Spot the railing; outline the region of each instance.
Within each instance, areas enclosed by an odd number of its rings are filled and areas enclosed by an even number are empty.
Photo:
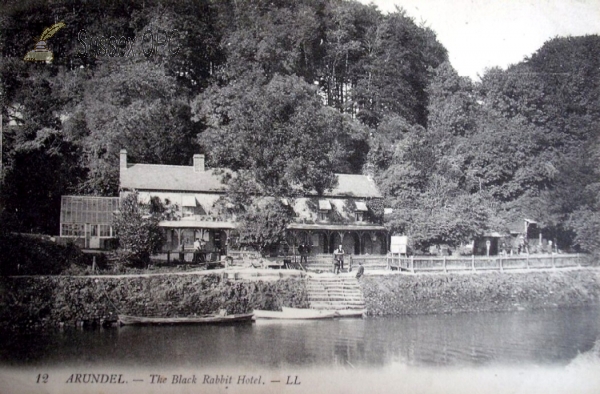
[[[193,250],[185,250],[184,252],[176,251],[168,251],[159,253],[152,256],[151,259],[158,262],[177,263],[182,264],[187,264],[194,263],[194,259],[195,253]],[[200,252],[196,255],[197,261],[195,262],[212,262],[220,260],[221,256],[220,252],[213,252],[206,251]]]
[[[510,256],[414,256],[406,257],[379,255],[345,255],[344,260],[344,272],[351,266],[355,271],[360,262],[368,270],[396,270],[412,272],[488,271],[501,271],[519,269],[534,269],[574,267],[581,266],[583,258],[580,254],[523,254]],[[330,271],[333,267],[333,254],[320,254],[308,256],[306,263],[301,263],[300,255],[282,256],[274,258],[264,258],[257,252],[236,252],[232,251],[228,254],[235,266],[238,261],[250,262],[259,267],[268,268],[291,268],[305,270]],[[170,262],[176,260],[180,263],[193,263],[193,251],[185,251],[182,262],[178,252],[163,253],[153,256],[153,260]],[[216,252],[207,253],[202,262],[215,262],[224,256]]]
[[[385,255],[344,255],[344,272],[348,271],[351,266],[353,270],[356,270],[359,262],[367,269],[373,270],[374,269],[387,269],[388,267]],[[333,269],[333,254],[320,254],[316,255],[312,255],[307,257],[306,269],[309,270],[329,271]]]
[[[492,257],[482,256],[446,256],[438,257],[420,256],[400,257],[396,256],[392,257],[386,257],[386,263],[388,268],[415,272],[440,271],[444,272],[453,271],[481,271],[485,270],[498,271],[502,272],[506,270],[517,269],[564,268],[581,266],[581,258],[579,254],[566,254],[530,255],[524,254],[513,256],[496,256]]]

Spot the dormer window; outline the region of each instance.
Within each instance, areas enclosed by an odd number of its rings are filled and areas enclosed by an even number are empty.
[[[196,210],[198,205],[195,196],[191,195],[183,195],[182,198],[182,213],[184,217],[191,217],[195,215],[196,214]]]
[[[365,219],[365,214],[368,210],[368,209],[365,202],[356,201],[355,204],[355,220],[358,222],[363,222]]]
[[[332,209],[331,204],[328,200],[319,200],[319,219],[320,221],[324,221],[328,220],[329,213]]]

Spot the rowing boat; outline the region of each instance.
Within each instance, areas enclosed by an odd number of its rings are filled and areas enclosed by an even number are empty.
[[[366,310],[362,309],[341,309],[335,311],[337,315],[336,317],[362,317],[366,314]]]
[[[252,322],[253,313],[247,314],[219,315],[209,315],[189,317],[143,317],[127,315],[118,315],[119,323],[122,325],[170,325],[179,324],[222,324],[237,323]]]
[[[291,308],[283,307],[281,311],[254,310],[255,319],[274,319],[297,320],[304,320],[327,319],[334,318],[336,315],[336,311],[326,310],[302,309],[298,308]]]
[[[329,310],[317,310],[325,314],[331,314],[331,313],[335,314],[335,317],[362,317],[367,311],[363,309],[333,309]],[[315,311],[314,309],[302,309],[296,308],[282,307],[282,311],[293,314],[298,314],[300,315],[305,314],[309,314]]]

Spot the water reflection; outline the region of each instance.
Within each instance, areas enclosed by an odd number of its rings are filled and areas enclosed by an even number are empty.
[[[291,366],[316,366],[350,368],[372,368],[398,364],[417,366],[473,366],[531,364],[546,365],[566,365],[579,354],[590,351],[600,336],[600,308],[581,308],[531,312],[414,316],[322,321],[256,323],[252,325],[226,326],[200,326],[126,327],[118,329],[65,331],[60,333],[29,335],[5,335],[0,350],[0,365],[31,366],[50,364],[87,368],[105,364],[148,367],[168,365],[182,368],[230,366],[276,368]]]

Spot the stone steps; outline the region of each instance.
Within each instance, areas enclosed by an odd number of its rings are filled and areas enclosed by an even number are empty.
[[[337,310],[352,309],[360,310],[365,308],[365,304],[363,295],[357,280],[353,277],[336,277],[331,277],[309,278],[306,283],[308,300],[312,309],[333,309]]]

